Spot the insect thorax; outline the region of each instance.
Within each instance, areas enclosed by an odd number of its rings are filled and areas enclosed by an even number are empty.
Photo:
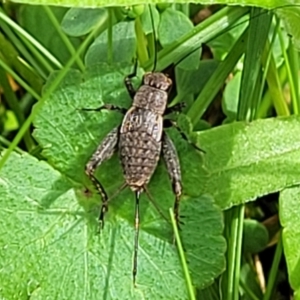
[[[133,102],[133,106],[146,109],[156,113],[159,115],[163,115],[167,105],[168,97],[168,91],[171,87],[172,83],[171,79],[166,76],[165,74],[157,72],[158,73],[153,72],[149,73],[146,73],[143,78],[143,83],[136,93]]]

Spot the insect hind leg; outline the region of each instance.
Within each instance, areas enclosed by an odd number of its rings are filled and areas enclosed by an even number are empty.
[[[173,191],[175,195],[174,208],[174,215],[178,229],[180,222],[179,218],[179,214],[180,198],[182,193],[181,174],[180,165],[178,155],[175,147],[172,141],[164,131],[162,142],[162,151],[164,160],[166,164],[169,176],[172,182],[172,185]]]
[[[116,151],[119,138],[119,127],[116,127],[106,136],[98,147],[85,167],[85,172],[92,182],[97,191],[100,195],[102,200],[102,204],[99,216],[99,222],[101,227],[105,226],[104,225],[104,216],[108,209],[108,197],[106,192],[100,181],[96,178],[94,174],[97,167],[101,165],[104,161],[108,160]]]

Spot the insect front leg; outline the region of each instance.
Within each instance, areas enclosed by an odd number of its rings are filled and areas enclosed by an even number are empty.
[[[103,228],[104,222],[104,215],[108,209],[108,198],[104,188],[98,179],[94,175],[96,168],[111,157],[117,149],[118,142],[119,138],[119,127],[116,127],[106,136],[88,162],[85,167],[85,172],[90,179],[100,195],[102,199],[102,204],[99,217],[99,222]]]
[[[164,160],[166,164],[169,176],[172,182],[172,186],[174,194],[175,194],[174,211],[174,215],[178,228],[179,226],[179,212],[180,198],[182,191],[181,176],[181,172],[179,160],[177,152],[175,147],[172,141],[166,133],[164,131],[162,141],[162,151]]]

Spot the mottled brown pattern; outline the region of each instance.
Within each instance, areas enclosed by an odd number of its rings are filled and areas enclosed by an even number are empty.
[[[144,185],[148,183],[157,165],[160,156],[161,148],[161,141],[163,126],[163,118],[151,111],[133,106],[133,107],[129,109],[125,116],[121,127],[119,144],[120,156],[126,182],[130,186],[132,190],[141,190]]]

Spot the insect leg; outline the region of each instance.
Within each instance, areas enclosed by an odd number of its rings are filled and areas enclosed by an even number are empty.
[[[137,72],[137,60],[135,60],[134,68],[133,72],[126,77],[124,81],[128,92],[132,99],[134,97],[136,92],[132,84],[131,79],[136,76]]]
[[[175,147],[172,141],[164,131],[163,135],[162,144],[163,159],[164,158],[167,168],[169,176],[172,182],[173,191],[175,195],[174,210],[174,216],[178,227],[179,225],[179,211],[180,197],[182,192],[181,175],[180,165],[178,155]]]
[[[115,110],[120,112],[124,114],[125,114],[127,110],[124,108],[119,107],[111,104],[105,104],[97,108],[83,108],[79,110],[86,111],[100,111],[104,109],[109,110]]]
[[[182,112],[182,110],[186,107],[186,103],[185,102],[181,102],[179,103],[178,103],[171,107],[168,107],[165,112],[165,115],[167,115],[173,112]]]
[[[100,195],[102,199],[102,204],[99,217],[99,222],[103,228],[104,222],[104,215],[108,209],[108,198],[104,188],[100,182],[95,176],[94,173],[96,169],[101,163],[110,158],[117,149],[117,145],[119,138],[119,127],[116,127],[106,136],[88,162],[85,167],[85,172],[90,179]]]
[[[139,200],[141,192],[140,191],[136,191],[135,194],[135,201],[136,199],[135,208],[135,234],[134,249],[133,268],[133,281],[134,287],[136,282],[137,266],[138,251],[139,239],[139,227],[140,223],[139,208]]]

